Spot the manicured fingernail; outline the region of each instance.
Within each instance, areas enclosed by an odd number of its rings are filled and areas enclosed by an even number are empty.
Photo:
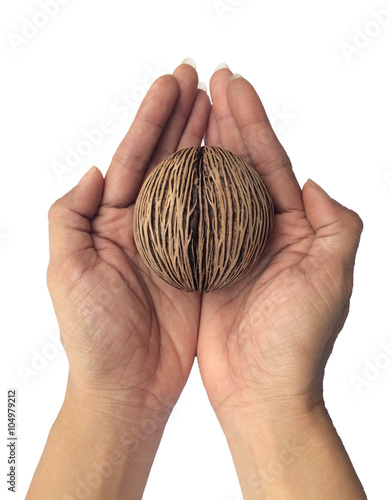
[[[206,92],[207,92],[207,85],[203,82],[200,81],[198,84],[198,89],[200,89]]]
[[[228,65],[224,63],[219,64],[217,67],[216,67],[214,72],[216,72],[221,69],[229,69]]]
[[[242,75],[241,75],[237,73],[235,74],[234,74],[229,78],[229,82],[230,82],[236,79],[243,78]]]
[[[195,69],[196,69],[196,61],[195,63],[194,59],[190,58],[185,58],[182,62],[181,64],[187,64],[191,66]]]
[[[95,166],[94,166],[90,168],[82,177],[79,181],[78,184],[81,184],[89,175],[91,173],[98,168]]]

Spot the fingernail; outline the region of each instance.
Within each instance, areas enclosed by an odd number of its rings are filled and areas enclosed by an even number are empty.
[[[95,166],[94,166],[92,167],[84,174],[80,180],[79,179],[78,185],[82,183],[88,176],[91,173],[98,168]]]
[[[194,59],[190,58],[185,58],[182,62],[181,64],[187,64],[191,66],[195,69],[196,69],[196,61],[195,63]]]
[[[224,63],[221,63],[215,68],[214,72],[216,72],[221,69],[229,69],[228,65]]]
[[[200,81],[198,84],[198,89],[200,89],[204,91],[205,92],[207,92],[207,85],[203,82]]]
[[[229,82],[230,82],[236,79],[243,78],[242,75],[241,75],[237,73],[235,74],[234,74],[229,78]]]

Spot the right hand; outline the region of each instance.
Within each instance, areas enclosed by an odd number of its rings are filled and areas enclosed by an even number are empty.
[[[183,63],[170,75],[163,76],[154,83],[146,96],[128,133],[116,152],[105,179],[97,169],[93,169],[81,182],[52,206],[49,215],[50,259],[48,271],[48,284],[60,328],[61,336],[69,361],[68,394],[72,393],[83,405],[93,403],[95,408],[102,409],[115,406],[117,412],[150,405],[173,408],[186,382],[195,357],[201,296],[182,292],[166,284],[146,268],[136,249],[133,234],[134,203],[143,180],[162,159],[181,148],[200,145],[209,115],[210,104],[206,93],[197,89],[198,78],[195,69]]]

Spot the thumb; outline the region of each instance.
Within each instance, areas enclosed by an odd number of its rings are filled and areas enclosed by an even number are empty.
[[[93,244],[90,232],[90,221],[96,213],[100,204],[102,197],[104,182],[102,174],[97,167],[92,167],[82,178],[77,185],[52,205],[49,211],[49,235],[50,257],[51,264],[55,264],[60,263],[72,255],[80,259],[82,255],[89,248],[93,248]]]
[[[337,264],[349,269],[353,267],[355,257],[363,227],[362,219],[353,211],[345,207],[333,199],[317,184],[313,181],[309,179],[304,186],[302,195],[306,216],[316,235],[316,245],[313,246],[318,258],[327,258],[331,265],[330,259]]]

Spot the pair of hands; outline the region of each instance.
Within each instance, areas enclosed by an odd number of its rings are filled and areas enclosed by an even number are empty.
[[[311,180],[301,190],[292,171],[289,159],[274,133],[259,98],[250,83],[243,78],[233,78],[228,67],[215,72],[210,83],[212,106],[206,93],[199,88],[196,70],[190,64],[180,64],[172,75],[161,76],[149,90],[130,129],[114,156],[105,178],[93,167],[74,188],[52,206],[49,215],[50,255],[48,283],[70,367],[67,393],[72,398],[109,415],[114,407],[125,416],[134,409],[162,408],[170,410],[176,402],[186,382],[196,355],[210,401],[224,429],[235,414],[241,419],[251,419],[254,412],[267,418],[277,414],[296,414],[323,403],[322,383],[325,364],[347,315],[351,291],[354,260],[362,227],[359,217],[332,199]],[[162,159],[182,148],[200,145],[203,138],[208,145],[220,146],[237,154],[255,168],[265,181],[273,198],[276,213],[273,232],[261,262],[244,279],[225,289],[206,294],[189,294],[170,287],[147,269],[136,250],[133,234],[133,211],[138,192],[145,178]]]

